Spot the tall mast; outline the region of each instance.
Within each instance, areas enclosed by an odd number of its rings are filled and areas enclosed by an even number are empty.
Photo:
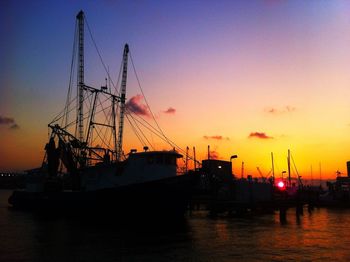
[[[185,168],[187,174],[188,171],[188,166],[189,152],[189,148],[187,145],[186,150],[186,157]]]
[[[78,77],[77,81],[78,95],[78,125],[79,139],[82,143],[84,139],[84,125],[83,121],[84,121],[83,117],[84,113],[83,114],[84,86],[84,15],[83,11],[80,11],[77,16],[78,24]]]
[[[196,154],[195,147],[193,147],[194,163],[194,169],[196,172]]]
[[[288,149],[288,161],[287,159],[288,167],[288,174],[289,182],[289,186],[291,186],[291,179],[290,164],[290,149]]]
[[[272,174],[273,186],[274,184],[275,177],[274,170],[274,161],[273,152],[271,152],[272,167]]]
[[[120,111],[119,128],[118,137],[117,156],[117,160],[120,161],[121,160],[122,150],[123,129],[124,125],[125,104],[126,94],[127,71],[128,57],[129,49],[128,44],[125,44],[124,49],[123,56],[123,60],[122,79],[121,84],[120,105]]]
[[[322,179],[321,166],[321,162],[319,162],[319,169],[320,183],[320,188],[322,185]]]

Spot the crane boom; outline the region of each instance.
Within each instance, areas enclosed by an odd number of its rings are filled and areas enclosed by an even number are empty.
[[[264,177],[259,167],[256,167],[256,168],[259,173],[261,177],[261,178],[265,178]]]

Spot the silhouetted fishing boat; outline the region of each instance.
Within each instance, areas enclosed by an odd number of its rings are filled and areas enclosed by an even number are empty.
[[[15,208],[40,210],[45,212],[66,210],[65,212],[111,213],[128,218],[134,215],[157,217],[178,217],[184,214],[191,196],[191,192],[194,181],[194,176],[188,175],[178,175],[177,170],[177,159],[183,156],[174,150],[166,151],[150,151],[146,145],[143,152],[132,150],[126,156],[122,149],[124,121],[131,113],[126,106],[126,92],[127,70],[129,47],[125,45],[123,54],[120,92],[112,93],[110,83],[100,88],[96,88],[86,85],[84,81],[84,14],[81,10],[77,16],[76,33],[73,56],[77,58],[77,98],[72,99],[72,72],[65,108],[48,126],[51,130],[50,138],[45,148],[46,152],[42,167],[28,176],[27,186],[26,190],[14,191],[8,202]],[[76,117],[70,121],[70,112],[76,109]],[[74,62],[70,71],[74,72]],[[109,72],[106,70],[110,82]]]

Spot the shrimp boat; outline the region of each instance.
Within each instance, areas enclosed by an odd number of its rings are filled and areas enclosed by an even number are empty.
[[[175,150],[174,143],[170,151],[151,151],[146,145],[140,153],[133,149],[127,154],[123,153],[123,146],[124,118],[130,119],[132,112],[126,105],[126,90],[129,47],[125,45],[122,58],[120,90],[112,92],[111,83],[99,88],[86,85],[84,81],[84,23],[86,19],[84,14],[82,10],[77,15],[73,57],[71,71],[71,75],[66,104],[63,111],[48,125],[50,131],[49,140],[45,147],[45,156],[42,166],[29,174],[26,189],[14,191],[8,201],[13,208],[35,210],[46,212],[51,211],[109,214],[130,218],[134,215],[161,218],[183,216],[190,200],[195,177],[191,175],[178,173],[177,160],[183,156]],[[74,68],[76,68],[76,98],[72,97]],[[71,115],[75,109],[76,115],[71,121]],[[110,83],[109,72],[107,72]]]

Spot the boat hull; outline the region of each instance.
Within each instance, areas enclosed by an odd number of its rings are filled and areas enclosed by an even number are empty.
[[[149,182],[92,191],[72,191],[50,192],[40,192],[14,191],[9,199],[9,203],[16,209],[32,210],[45,213],[58,212],[61,214],[77,214],[106,216],[110,216],[129,219],[137,217],[141,218],[174,218],[183,216],[191,199],[192,191],[196,178],[191,175],[183,175]]]

